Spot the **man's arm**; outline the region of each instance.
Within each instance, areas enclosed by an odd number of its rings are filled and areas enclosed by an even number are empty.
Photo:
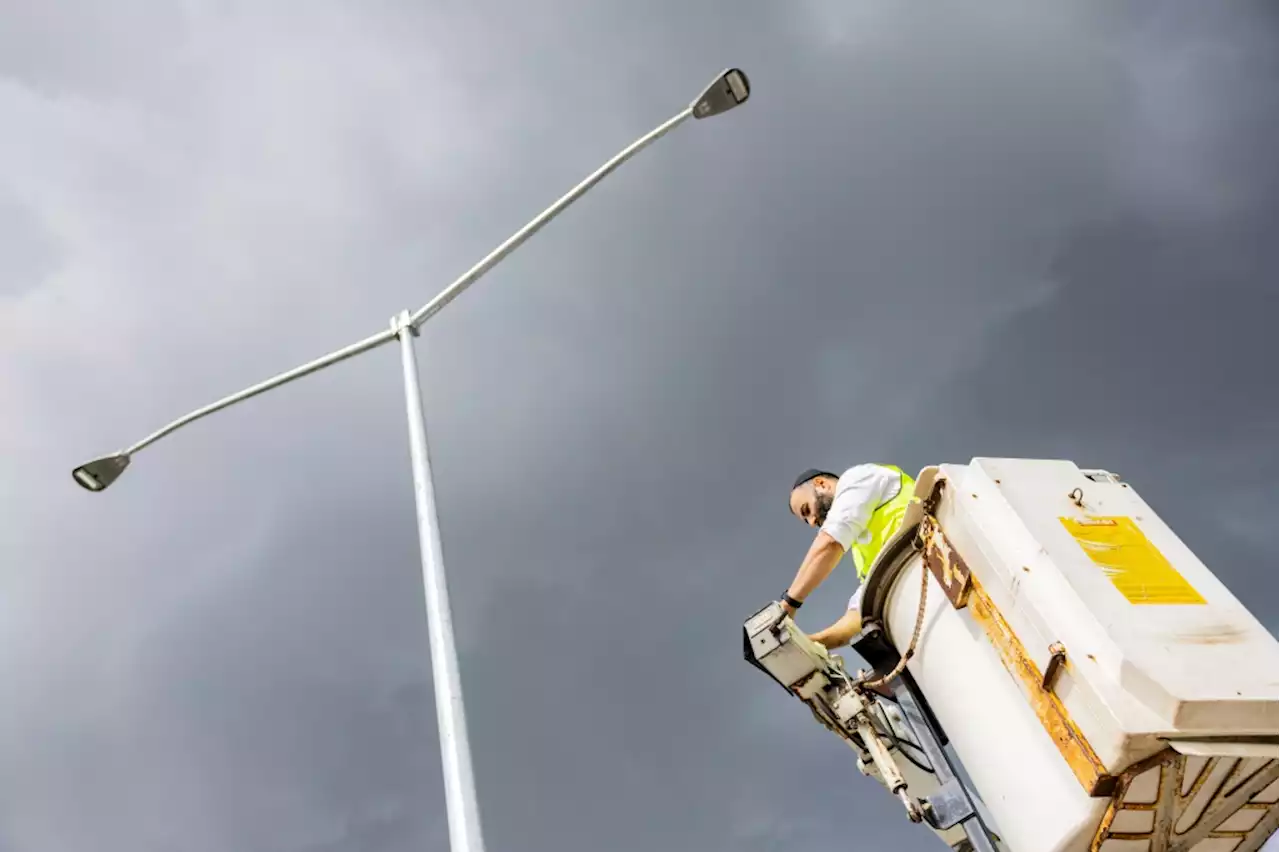
[[[860,464],[849,469],[839,478],[833,502],[822,529],[843,545],[846,551],[862,536],[876,508],[894,496],[900,487],[900,478],[896,472],[877,464]]]
[[[875,508],[887,499],[891,498],[899,482],[897,474],[889,469],[875,464],[861,464],[849,469],[839,479],[835,496],[826,520],[810,548],[787,594],[801,602],[825,580],[843,555],[862,534]],[[793,616],[795,611],[784,599],[782,606],[786,613]]]
[[[834,538],[824,530],[820,529],[786,593],[791,597],[802,602],[828,577],[845,552],[845,548]],[[795,615],[795,610],[783,600],[782,605],[788,615]]]
[[[891,495],[898,482],[897,474],[883,466],[872,464],[860,464],[849,469],[840,477],[832,505],[827,517],[804,559],[787,593],[791,597],[801,602],[827,578],[842,556],[863,532],[875,508]],[[783,600],[781,605],[787,614],[794,616],[796,610]]]

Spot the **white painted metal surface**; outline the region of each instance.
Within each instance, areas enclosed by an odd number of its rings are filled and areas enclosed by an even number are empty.
[[[1276,735],[1280,726],[1280,645],[1130,487],[1103,472],[1085,472],[1064,461],[976,459],[969,465],[943,465],[937,473],[949,481],[936,513],[944,533],[1041,673],[1047,669],[1052,644],[1065,646],[1067,662],[1051,689],[1108,774],[1119,775],[1138,760],[1164,752],[1170,741],[1186,740],[1184,762],[1212,756],[1214,740]],[[1090,797],[970,608],[954,610],[936,582],[931,587],[924,630],[910,668],[1011,849],[1021,852],[1084,852],[1111,804],[1109,797]],[[884,610],[885,627],[898,648],[905,648],[915,623],[919,599],[919,555],[899,573]],[[1216,750],[1226,768],[1244,751],[1277,757],[1275,744],[1249,747],[1224,745]],[[1107,840],[1104,849],[1146,849],[1147,842]],[[1121,810],[1114,818],[1134,821],[1142,811]],[[927,496],[929,478],[922,475],[918,495]]]
[[[1043,667],[1051,641],[1063,642],[1070,652],[1080,679],[1118,719],[1118,727],[1129,734],[1150,733],[1187,737],[1199,734],[1277,734],[1280,709],[1280,646],[1268,632],[1127,483],[1089,481],[1073,463],[1056,461],[977,459],[965,471],[964,486],[956,496],[965,513],[989,532],[989,589],[999,584],[1014,604],[1014,613],[1027,612],[1026,631],[1016,630]],[[1118,589],[1126,580],[1113,581],[1065,527],[1063,517],[1081,525],[1128,517],[1172,567],[1166,578],[1155,576],[1159,568],[1148,568],[1128,580],[1127,595]],[[1114,686],[1135,703],[1108,700]],[[1189,602],[1161,605],[1169,599]]]
[[[935,585],[929,594],[925,622],[917,652],[908,665],[993,818],[1009,849],[1019,852],[1048,852],[1059,848],[1056,838],[1072,835],[1088,825],[1095,825],[1100,815],[1056,749],[978,625],[951,606]],[[902,574],[891,595],[884,615],[886,628],[899,648],[904,647],[914,626],[918,607],[917,559]],[[1103,810],[1107,801],[1098,800]]]

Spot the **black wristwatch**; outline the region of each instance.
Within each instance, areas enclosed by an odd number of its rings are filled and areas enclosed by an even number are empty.
[[[792,597],[788,593],[784,592],[782,596],[782,600],[793,608],[797,610],[802,606],[803,602]]]

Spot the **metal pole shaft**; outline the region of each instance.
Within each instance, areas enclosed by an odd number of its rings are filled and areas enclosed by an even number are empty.
[[[392,320],[401,348],[413,480],[420,545],[434,687],[451,852],[483,852],[484,848],[468,738],[457,656],[443,560],[442,545],[431,472],[424,414],[413,342],[416,332],[406,310]]]

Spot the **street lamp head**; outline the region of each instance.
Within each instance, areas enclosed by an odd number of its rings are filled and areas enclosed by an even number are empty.
[[[747,101],[750,93],[750,86],[747,76],[739,69],[728,69],[718,76],[699,96],[691,105],[693,117],[699,119],[714,116],[734,108]]]
[[[103,490],[113,483],[127,467],[131,458],[126,454],[120,453],[89,462],[76,468],[73,472],[73,477],[78,484],[92,492],[98,492]]]

